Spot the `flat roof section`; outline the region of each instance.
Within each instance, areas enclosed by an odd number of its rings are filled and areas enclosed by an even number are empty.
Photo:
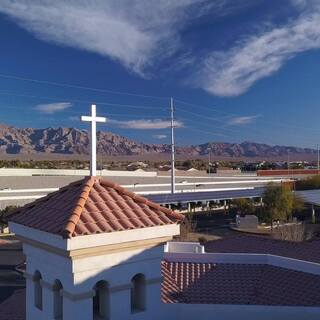
[[[320,206],[320,189],[315,189],[317,190],[312,190],[296,191],[295,194],[299,197],[303,199],[306,203],[318,206]]]
[[[167,204],[184,203],[206,201],[223,200],[243,198],[255,198],[262,197],[265,189],[266,188],[260,187],[256,188],[243,190],[228,190],[220,191],[198,192],[187,192],[171,194],[163,194],[143,195],[150,200],[159,204]]]

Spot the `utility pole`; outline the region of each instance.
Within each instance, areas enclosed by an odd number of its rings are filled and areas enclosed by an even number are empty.
[[[209,151],[209,164],[208,173],[210,177],[211,174],[211,150],[212,150],[210,146]]]
[[[289,150],[287,150],[287,165],[288,177],[290,174],[290,159]]]
[[[320,163],[320,153],[318,152],[320,152],[319,148],[319,144],[317,144],[317,168],[318,172],[317,172],[319,175]]]
[[[173,99],[172,97],[170,101],[171,119],[171,193],[174,194],[175,192],[175,147],[174,128],[174,108]]]

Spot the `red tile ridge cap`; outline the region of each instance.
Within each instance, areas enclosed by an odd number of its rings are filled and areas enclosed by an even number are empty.
[[[62,230],[62,234],[63,238],[71,238],[77,224],[79,220],[85,204],[87,200],[91,190],[94,184],[97,180],[97,178],[95,177],[90,176],[90,177],[85,178],[82,184],[82,190],[79,198],[72,212],[72,213],[63,229]]]
[[[168,216],[180,222],[184,220],[185,216],[179,213],[175,212],[170,209],[161,206],[149,200],[148,199],[126,189],[115,183],[110,181],[103,178],[99,178],[100,182],[101,185],[104,186],[109,187],[114,189],[120,193],[126,195],[130,197],[134,200],[141,203],[145,204],[150,207],[154,209],[158,210],[164,213]]]

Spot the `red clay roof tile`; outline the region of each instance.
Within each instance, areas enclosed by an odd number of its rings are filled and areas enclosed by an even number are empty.
[[[162,268],[163,277],[162,290],[162,300],[167,303],[219,304],[258,305],[299,306],[320,306],[320,276],[268,265],[230,264],[218,264],[202,263],[174,262],[162,261]]]
[[[62,188],[58,191],[38,200],[19,209],[9,219],[10,221],[47,232],[58,234],[66,238],[70,238],[76,236],[127,230],[132,229],[149,227],[179,223],[183,218],[183,216],[148,200],[129,191],[112,182],[102,179],[93,177],[89,177]]]

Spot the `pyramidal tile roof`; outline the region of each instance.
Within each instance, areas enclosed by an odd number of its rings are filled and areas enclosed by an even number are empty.
[[[178,223],[183,220],[183,215],[176,213],[169,209],[152,202],[147,199],[127,190],[116,184],[101,178],[93,177],[87,177],[82,180],[72,183],[62,188],[19,209],[9,217],[9,221],[43,231],[60,235],[64,238],[70,238],[78,236],[127,230],[158,226]]]

